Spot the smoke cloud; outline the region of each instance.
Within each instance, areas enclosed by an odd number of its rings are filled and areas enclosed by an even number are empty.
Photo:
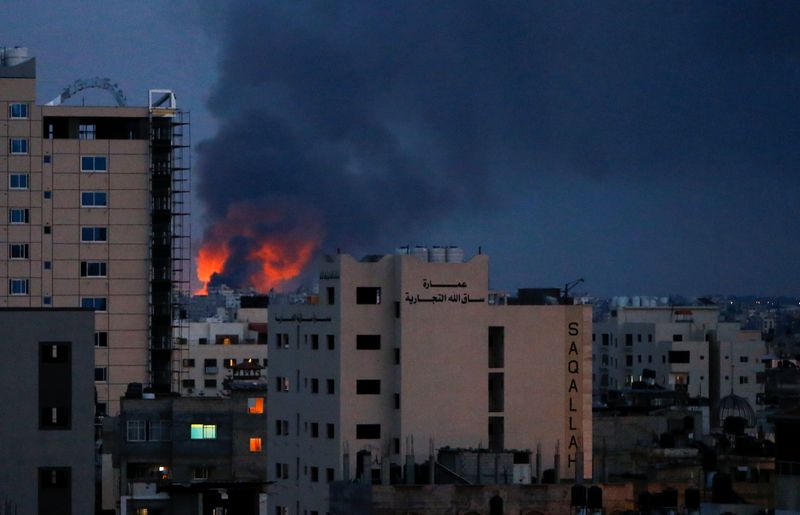
[[[266,2],[234,1],[209,5],[207,27],[218,42],[218,76],[208,106],[219,122],[219,133],[199,145],[199,193],[208,220],[202,249],[219,260],[215,280],[234,286],[287,284],[285,267],[294,268],[319,249],[382,250],[406,241],[416,231],[459,214],[488,212],[499,202],[524,204],[539,182],[553,183],[564,176],[594,181],[616,174],[645,178],[650,174],[736,174],[743,162],[763,161],[779,174],[800,163],[798,148],[766,134],[796,122],[794,110],[764,114],[763,108],[787,92],[777,83],[789,76],[796,78],[797,11],[788,4],[686,4],[682,3],[421,1],[385,2],[372,0],[349,2],[308,1]],[[273,267],[263,267],[264,255],[282,255]],[[743,106],[740,99],[760,95],[756,108]],[[765,130],[764,136],[748,130],[755,124]]]

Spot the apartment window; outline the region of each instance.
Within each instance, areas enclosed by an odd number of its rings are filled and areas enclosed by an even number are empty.
[[[252,452],[261,452],[262,450],[262,439],[259,437],[251,437],[253,438],[249,438],[249,451]]]
[[[373,305],[380,304],[381,300],[381,287],[356,287],[356,304],[371,304]]]
[[[96,140],[96,128],[97,130],[96,124],[79,124],[79,140]]]
[[[289,379],[286,377],[276,376],[276,392],[288,392],[290,387],[289,383]]]
[[[15,208],[9,209],[9,222],[12,224],[25,224],[29,223],[29,209]]]
[[[330,423],[326,424],[326,435],[328,439],[334,439],[335,437],[335,426],[333,423]]]
[[[10,138],[10,154],[28,154],[28,140],[24,138]]]
[[[86,243],[91,242],[107,242],[107,227],[81,227],[81,241]]]
[[[747,356],[740,356],[740,362],[743,363],[748,363],[749,361],[749,357]]]
[[[626,367],[632,367],[633,365],[633,356],[631,355],[626,355]]]
[[[328,334],[327,337],[327,346],[328,350],[334,350],[335,348],[335,336],[332,334]]]
[[[204,382],[204,388],[208,388],[215,389],[217,388],[217,380],[215,379],[205,379]]]
[[[100,191],[85,191],[81,193],[81,207],[107,207],[107,193]]]
[[[289,479],[289,468],[287,463],[275,463],[275,470],[276,474],[275,475],[276,479]],[[277,513],[284,513],[282,510]],[[278,509],[281,510],[280,506]]]
[[[95,381],[100,382],[107,382],[108,380],[108,369],[105,367],[95,367]]]
[[[82,297],[81,300],[81,308],[93,309],[99,312],[103,312],[107,311],[107,298],[103,297]]]
[[[742,384],[748,384],[749,382],[749,377],[747,376],[740,376],[739,379],[739,383]]]
[[[199,338],[198,340],[198,344],[201,345],[207,345],[208,343],[208,339],[206,338]]]
[[[216,439],[216,434],[217,426],[214,424],[190,424],[190,438],[194,440]]]
[[[380,335],[356,335],[356,344],[357,350],[379,350],[381,346],[381,340]]]
[[[9,118],[14,119],[24,119],[28,118],[28,111],[29,107],[27,103],[10,103],[9,106]]]
[[[311,391],[314,395],[315,394],[319,393],[319,380],[316,378],[312,378],[311,381]]]
[[[107,263],[103,261],[82,261],[80,265],[80,273],[81,277],[107,277]]]
[[[376,395],[380,394],[381,384],[380,380],[373,380],[356,380],[356,390],[358,395]]]
[[[46,270],[51,270],[52,266],[52,265],[51,261],[44,261],[43,264],[43,269]]]
[[[183,388],[194,388],[195,386],[195,380],[193,379],[184,379],[181,384]]]
[[[248,403],[247,414],[263,414],[264,410],[264,397],[256,397],[254,398],[248,398]]]
[[[237,363],[236,359],[230,358],[225,358],[223,361],[223,366],[226,368],[233,368],[236,364]]]
[[[395,365],[400,365],[400,348],[395,348],[394,351],[394,357]]]
[[[48,164],[52,163],[51,162],[52,156],[48,155],[44,155],[43,158],[43,163]]]
[[[127,436],[126,440],[129,442],[138,442],[147,441],[146,428],[146,420],[128,420],[126,425],[127,427]]]
[[[318,467],[314,466],[310,466],[310,481],[313,482],[318,482],[319,480],[319,471]]]
[[[107,156],[81,156],[81,172],[107,172]]]
[[[326,468],[326,481],[329,483],[334,481],[335,479],[335,470],[332,468]]]
[[[492,326],[488,328],[488,368],[504,368],[504,327],[500,326]]]
[[[21,278],[13,278],[9,280],[9,294],[14,295],[29,295],[29,280]]]
[[[289,348],[289,337],[288,333],[276,333],[275,338],[276,347],[280,349],[281,348],[285,348],[283,349]]]
[[[9,245],[9,259],[29,259],[29,244],[25,243],[13,243]]]
[[[672,340],[675,342],[679,342],[683,341],[683,335],[681,334],[673,334]]]
[[[310,424],[310,434],[311,438],[318,438],[319,436],[319,424],[315,422],[314,422]]]
[[[43,228],[43,233],[46,234],[51,234],[51,228],[49,225],[45,225]]]
[[[108,347],[108,332],[104,331],[99,331],[95,332],[94,339],[94,347]]]
[[[276,419],[275,423],[276,427],[276,435],[281,436],[279,435],[289,436],[289,420],[284,420]]]
[[[356,439],[380,439],[381,432],[381,428],[380,424],[357,424],[356,429]]]
[[[327,298],[327,304],[330,305],[335,305],[335,288],[333,287],[328,287],[326,288]]]
[[[217,360],[214,358],[204,358],[204,372],[207,374],[215,374],[218,372],[217,367]]]
[[[633,334],[631,333],[627,333],[625,336],[625,345],[628,346],[632,346],[633,344]]]
[[[648,342],[651,343],[652,343],[653,339],[653,335],[652,334],[648,334]]]
[[[394,396],[394,408],[396,409],[400,409],[400,395],[399,393],[395,393]]]
[[[44,306],[45,305],[51,305],[52,303],[52,297],[48,296],[44,296],[42,300]]]
[[[686,364],[690,363],[690,351],[668,351],[668,359],[669,363],[673,363]]]
[[[311,337],[311,346],[312,350],[318,350],[319,348],[319,335],[317,334],[312,334]]]
[[[50,190],[47,190],[43,191],[43,198],[46,199],[51,199],[52,197],[52,193]]]
[[[195,467],[193,470],[193,480],[207,480],[209,477],[209,467]]]
[[[9,188],[16,190],[25,190],[29,189],[29,174],[21,173],[13,173],[9,175]]]
[[[193,358],[184,358],[182,361],[182,366],[186,368],[191,368],[195,367],[195,359]]]
[[[335,380],[333,379],[327,379],[326,382],[327,393],[330,394],[334,394],[335,392]]]

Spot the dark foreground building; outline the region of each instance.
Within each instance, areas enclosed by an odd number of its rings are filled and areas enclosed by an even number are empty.
[[[65,309],[20,308],[16,309],[0,309],[0,351],[5,358],[0,366],[0,460],[4,465],[0,470],[0,513],[55,515],[89,514],[94,512],[94,385],[92,372],[94,364],[94,314],[91,310]]]

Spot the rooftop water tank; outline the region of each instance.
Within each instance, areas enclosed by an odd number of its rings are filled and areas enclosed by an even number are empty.
[[[416,257],[422,261],[427,262],[428,260],[428,251],[427,247],[421,246],[415,246],[411,254]]]
[[[410,254],[410,250],[409,246],[403,246],[401,247],[397,247],[395,250],[395,254],[400,255],[408,255]]]
[[[436,263],[442,263],[446,262],[446,248],[439,246],[433,246],[430,250],[429,257],[429,261]]]
[[[5,66],[15,66],[29,59],[28,51],[28,47],[18,47],[4,47],[2,54],[3,54],[2,63]]]
[[[446,254],[446,259],[448,263],[459,263],[463,262],[464,258],[464,251],[462,248],[455,246],[448,246]]]

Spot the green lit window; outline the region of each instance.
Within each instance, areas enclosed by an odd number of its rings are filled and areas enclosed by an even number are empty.
[[[216,425],[212,424],[191,424],[191,439],[216,439]]]

